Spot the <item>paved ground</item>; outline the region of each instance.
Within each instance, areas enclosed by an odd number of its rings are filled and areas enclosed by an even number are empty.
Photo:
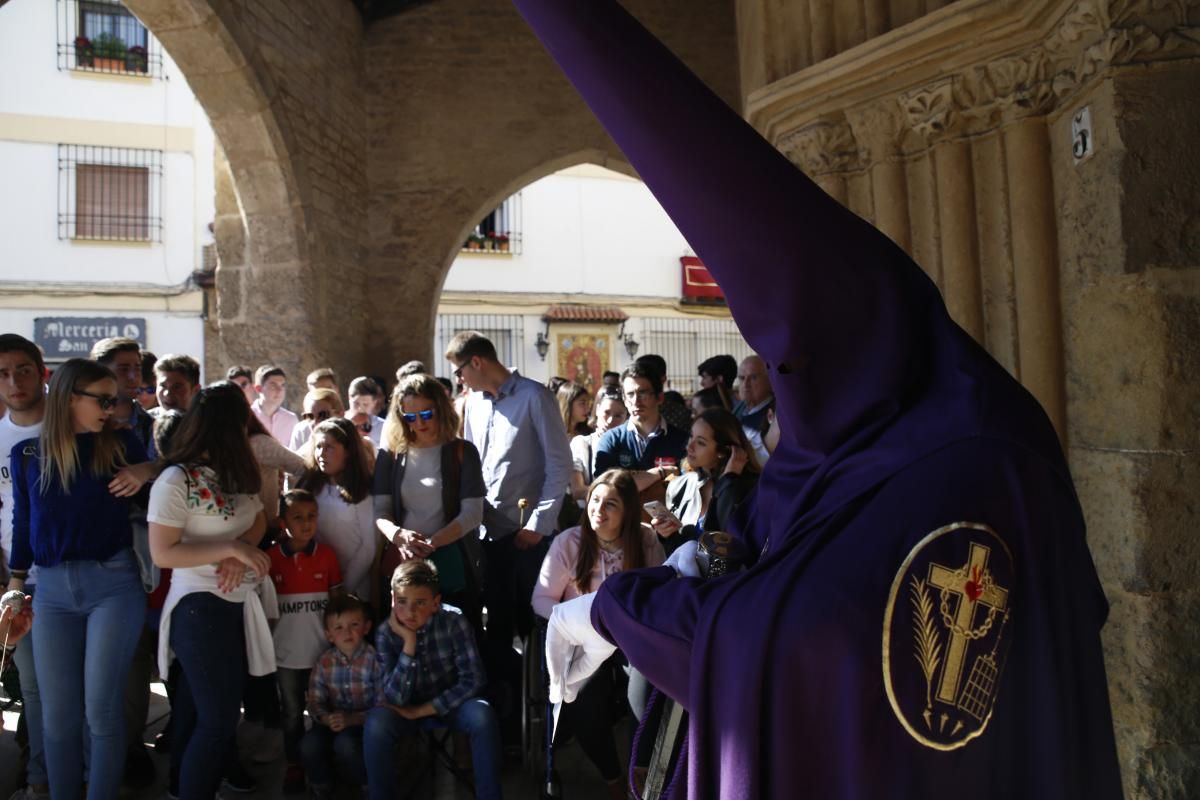
[[[558,766],[563,785],[563,794],[574,800],[603,800],[609,796],[594,768],[583,756],[576,744],[569,744],[557,753]],[[17,712],[10,710],[3,713],[4,732],[0,734],[0,800],[6,800],[17,787],[19,776],[19,752],[13,737],[17,722]],[[439,766],[433,773],[433,782],[427,779],[411,789],[411,797],[426,800],[468,800],[473,796],[468,788],[457,782],[448,770]],[[270,764],[246,764],[259,783],[259,791],[238,795],[225,795],[224,800],[273,800],[286,797],[280,792],[284,765],[281,758]],[[540,798],[541,771],[512,764],[505,771],[503,785],[505,797],[521,800]],[[169,712],[162,684],[154,684],[146,737],[147,742],[151,742],[164,725]],[[159,800],[166,797],[167,757],[154,754],[160,780],[151,788],[138,793],[122,792],[122,800]],[[411,774],[419,774],[427,762],[417,753],[402,760],[400,768]],[[243,740],[254,732],[248,725],[238,734]],[[627,744],[627,735],[618,739]],[[356,793],[349,793],[344,796],[352,799]]]

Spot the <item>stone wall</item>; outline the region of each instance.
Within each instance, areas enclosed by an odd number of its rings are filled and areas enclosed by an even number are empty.
[[[271,0],[251,3],[228,0],[129,0],[128,4],[176,61],[207,113],[227,157],[236,192],[236,216],[226,207],[218,211],[217,341],[210,347],[221,364],[279,362],[292,377],[293,401],[301,376],[317,365],[336,362],[346,373],[364,370],[364,348],[366,175],[361,21],[352,3],[329,0]]]
[[[1200,795],[1200,736],[1193,721],[1200,711],[1197,569],[1200,561],[1197,443],[1200,339],[1200,161],[1193,152],[1200,133],[1200,4],[1105,0],[1101,2],[1050,0],[932,4],[914,18],[915,3],[865,1],[865,10],[887,8],[891,15],[875,36],[843,21],[858,14],[853,2],[824,18],[836,35],[815,25],[821,0],[797,3],[739,0],[742,75],[748,118],[833,196],[875,224],[911,253],[941,287],[952,316],[1035,394],[1047,409],[1065,443],[1089,527],[1089,540],[1112,609],[1104,637],[1118,744],[1127,794],[1134,798],[1182,798]],[[1072,118],[1086,106],[1094,125],[1094,154],[1078,161],[1073,153]]]
[[[370,193],[369,225],[372,328],[369,360],[387,375],[398,364],[412,357],[429,358],[436,304],[447,271],[469,230],[511,193],[556,170],[585,161],[628,172],[622,156],[511,5],[490,0],[444,0],[372,25],[367,32]],[[733,3],[686,0],[637,0],[629,4],[676,52],[734,107],[739,107]]]

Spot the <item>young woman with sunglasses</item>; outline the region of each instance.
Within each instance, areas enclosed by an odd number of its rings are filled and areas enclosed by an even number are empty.
[[[309,441],[316,426],[330,418],[344,416],[345,408],[340,396],[335,390],[324,388],[314,388],[303,397],[300,420],[294,429],[288,446],[292,451],[301,452],[305,444]]]
[[[388,543],[383,555],[381,574],[387,579],[397,564],[413,557],[430,559],[437,566],[443,601],[461,609],[478,633],[482,628],[481,605],[472,559],[463,536],[473,533],[481,523],[485,492],[480,457],[474,445],[458,437],[458,418],[443,385],[430,375],[418,374],[403,378],[393,394],[385,436],[377,458],[373,492],[377,527]]]
[[[84,757],[81,732],[86,714],[90,743],[88,800],[115,798],[120,785],[127,747],[122,693],[142,626],[129,623],[144,615],[146,599],[133,549],[129,500],[155,472],[138,440],[130,430],[115,430],[107,424],[117,404],[117,380],[110,368],[85,359],[71,359],[57,369],[50,381],[41,436],[16,444],[11,455],[14,507],[10,589],[23,589],[30,567],[38,566],[38,590],[33,598],[34,622],[32,635],[35,669],[42,702],[44,752],[51,795],[70,800],[82,796]]]
[[[314,428],[311,442],[304,452],[306,470],[297,487],[310,491],[316,497],[319,507],[317,538],[334,550],[343,575],[343,585],[346,591],[374,604],[378,601],[377,582],[374,578],[376,558],[374,510],[371,497],[372,473],[360,433],[350,420],[337,416],[321,422]]]

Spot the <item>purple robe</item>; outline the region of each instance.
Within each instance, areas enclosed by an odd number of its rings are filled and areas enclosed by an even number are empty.
[[[950,318],[935,286],[895,243],[827,196],[708,89],[613,0],[514,0],[528,22],[721,285],[742,333],[769,365],[783,440],[731,528],[758,555],[751,569],[708,582],[676,577],[669,567],[626,572],[607,579],[594,602],[592,624],[656,685],[689,710],[688,797],[739,798],[1120,798],[1121,790],[1099,633],[1108,611],[1086,543],[1082,516],[1058,438],[1039,404]]]

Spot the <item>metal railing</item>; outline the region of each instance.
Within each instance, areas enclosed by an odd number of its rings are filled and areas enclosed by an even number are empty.
[[[496,348],[498,359],[506,366],[523,371],[525,366],[524,357],[524,320],[520,315],[456,314],[440,314],[436,317],[434,344],[434,362],[428,365],[440,376],[452,378],[454,367],[443,355],[451,339],[460,332],[470,330],[478,331],[490,340]]]
[[[754,351],[745,342],[733,319],[710,319],[646,318],[642,321],[642,339],[638,355],[655,354],[662,356],[667,362],[669,388],[687,396],[699,389],[698,364],[713,356],[724,354],[732,355],[739,362]]]
[[[468,236],[462,247],[463,252],[487,252],[521,254],[522,250],[522,194],[518,192],[507,199],[483,219]]]
[[[63,70],[78,70],[139,77],[162,77],[163,60],[161,46],[136,17],[131,14],[118,0],[57,0],[57,40],[58,69]]]

